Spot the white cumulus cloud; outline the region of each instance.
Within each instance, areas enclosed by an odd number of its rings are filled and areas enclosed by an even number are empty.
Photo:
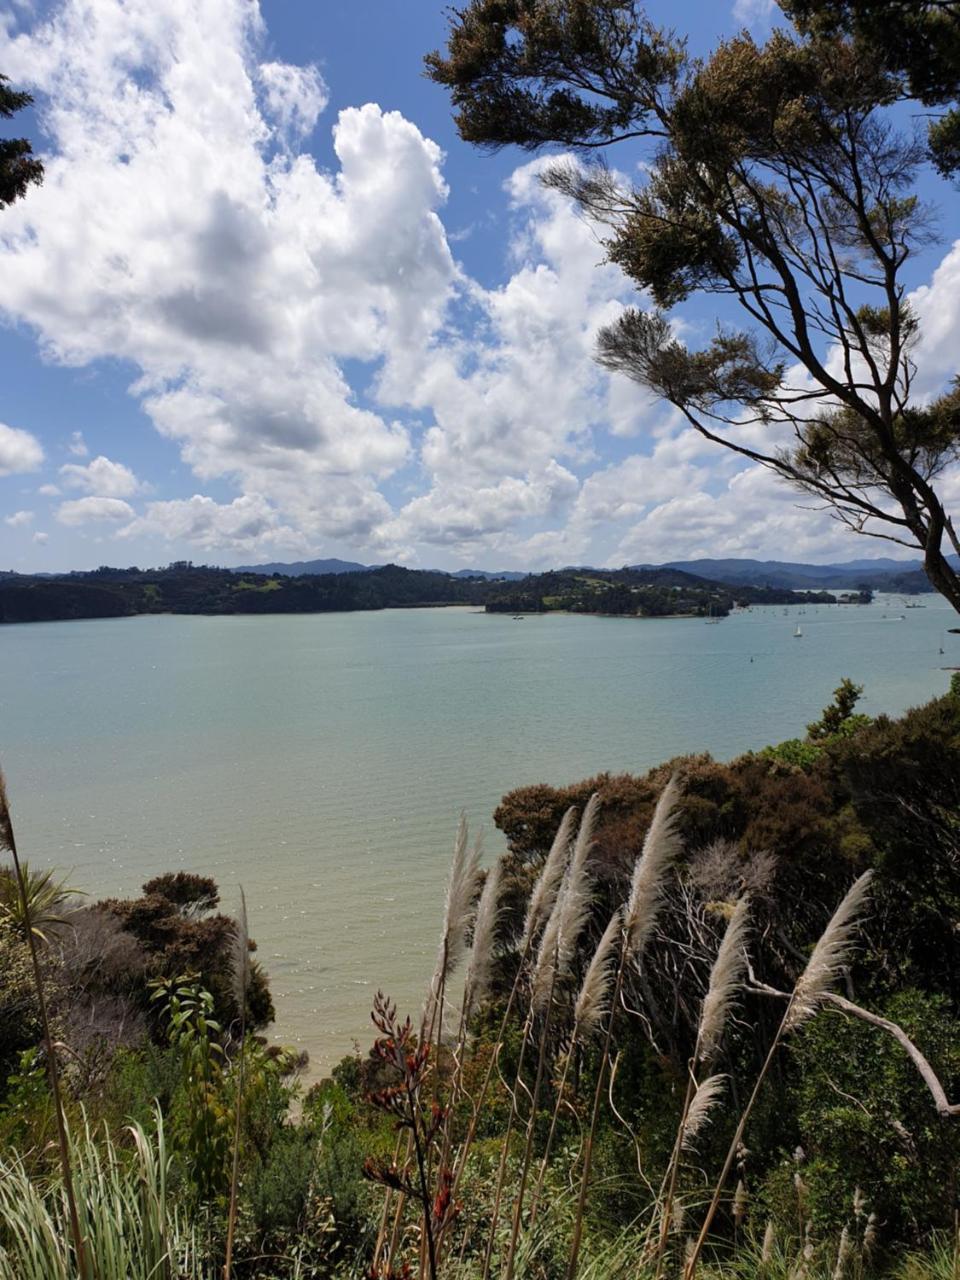
[[[38,439],[28,431],[0,423],[0,477],[37,470],[43,462],[44,452]]]
[[[308,156],[287,153],[283,130],[306,128],[323,104],[322,83],[315,72],[257,61],[263,31],[258,11],[248,0],[164,0],[63,0],[50,20],[5,39],[4,71],[36,92],[52,142],[44,186],[8,212],[0,228],[4,310],[36,327],[48,357],[77,366],[106,356],[130,360],[143,372],[136,389],[159,430],[179,443],[184,458],[200,477],[229,477],[243,490],[281,501],[313,536],[362,537],[390,512],[376,486],[410,457],[410,436],[405,423],[359,404],[339,365],[346,358],[380,362],[399,349],[423,347],[439,325],[457,273],[436,210],[446,197],[438,148],[404,117],[371,104],[341,112],[333,131],[338,170],[327,174]]]
[[[328,90],[318,69],[312,65],[302,67],[280,62],[270,62],[259,65],[258,75],[267,111],[285,135],[300,140],[312,132],[329,99]]]
[[[169,541],[183,541],[204,549],[254,550],[272,545],[301,546],[302,540],[295,531],[281,523],[278,512],[260,495],[245,495],[223,505],[207,496],[195,495],[188,499],[160,501],[148,503],[144,514],[120,531],[120,536],[127,537],[154,535]]]
[[[5,522],[8,526],[16,528],[25,526],[30,524],[34,517],[34,513],[27,510],[19,510],[4,518]]]
[[[79,526],[89,523],[100,523],[105,522],[116,523],[131,520],[135,514],[133,508],[126,502],[118,498],[91,496],[62,502],[57,509],[56,518],[60,523],[70,526]]]
[[[141,485],[134,473],[126,466],[100,455],[86,465],[74,464],[66,464],[59,469],[65,485],[70,488],[80,489],[94,495],[120,498],[132,496],[140,490]]]

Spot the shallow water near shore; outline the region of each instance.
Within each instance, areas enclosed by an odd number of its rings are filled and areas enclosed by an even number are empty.
[[[147,878],[166,870],[189,869],[214,875],[230,911],[241,883],[278,1010],[274,1038],[308,1050],[314,1075],[370,1037],[369,1007],[378,985],[413,1014],[419,1009],[435,951],[446,871],[459,812],[484,831],[488,861],[505,846],[490,817],[503,792],[528,783],[566,784],[604,770],[640,772],[676,754],[706,750],[721,759],[805,732],[844,675],[866,686],[861,710],[896,714],[944,691],[960,655],[957,617],[939,597],[923,596],[923,608],[906,608],[900,597],[878,597],[873,605],[752,609],[709,626],[699,619],[644,620],[565,616],[513,618],[461,608],[263,617],[164,616],[0,627],[0,747],[22,853],[33,865],[57,865],[94,897],[133,895]]]

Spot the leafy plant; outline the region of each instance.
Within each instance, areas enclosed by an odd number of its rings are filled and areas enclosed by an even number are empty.
[[[169,1160],[161,1112],[157,1111],[152,1133],[135,1124],[128,1129],[133,1150],[122,1150],[106,1132],[97,1137],[85,1122],[69,1139],[77,1209],[84,1242],[84,1257],[78,1260],[69,1228],[69,1212],[62,1182],[32,1179],[17,1157],[0,1157],[0,1280],[75,1280],[84,1265],[97,1280],[201,1280],[202,1268],[196,1237],[172,1201],[168,1188]]]
[[[181,1055],[183,1091],[175,1111],[175,1131],[183,1146],[191,1180],[199,1199],[204,1202],[224,1193],[228,1186],[230,1147],[230,1113],[223,1094],[223,1069],[224,1051],[219,1039],[223,1030],[213,1016],[213,996],[189,975],[170,980],[159,979],[153,985],[153,999],[162,1003],[162,1013],[167,1022],[169,1042]]]
[[[32,870],[25,860],[21,865],[23,876],[23,889],[22,894],[15,872],[3,870],[0,874],[0,926],[6,925],[25,939],[29,927],[41,943],[47,943],[50,930],[66,924],[64,912],[69,899],[80,895],[81,891],[67,885],[66,880],[56,880],[54,870]]]

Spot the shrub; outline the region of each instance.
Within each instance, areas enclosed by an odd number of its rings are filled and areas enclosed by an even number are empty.
[[[932,1230],[953,1225],[957,1199],[957,1159],[960,1140],[955,1121],[940,1120],[918,1072],[899,1045],[870,1026],[835,1012],[826,1012],[807,1023],[793,1045],[790,1086],[805,1158],[799,1169],[806,1187],[807,1214],[817,1234],[837,1234],[850,1219],[855,1190],[860,1187],[891,1239],[922,1238]],[[960,1093],[960,1028],[945,998],[904,989],[875,1010],[901,1026],[926,1055],[951,1099]],[[785,1208],[782,1198],[770,1206],[781,1217]]]

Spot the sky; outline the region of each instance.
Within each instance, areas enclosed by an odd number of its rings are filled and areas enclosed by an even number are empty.
[[[595,231],[537,180],[544,161],[512,149],[486,156],[457,139],[446,94],[422,76],[422,54],[444,43],[446,5],[437,0],[0,0],[0,71],[35,95],[35,107],[3,125],[4,135],[29,133],[46,166],[45,184],[0,214],[0,568],[31,572],[189,560],[228,565],[329,557],[430,568],[540,569],[576,563],[609,566],[714,555],[825,561],[898,553],[890,544],[853,536],[771,476],[707,442],[622,376],[605,374],[593,360],[596,332],[627,304],[644,304],[618,270],[605,262]],[[923,193],[938,209],[937,242],[914,263],[909,281],[922,324],[919,394],[935,395],[954,373],[960,284],[960,193],[930,177]],[[762,38],[777,15],[771,0],[652,0],[650,17],[687,35],[698,53],[745,26]],[[678,318],[690,340],[709,341],[717,315],[704,300],[685,303]],[[960,507],[960,475],[944,481],[953,509]]]

